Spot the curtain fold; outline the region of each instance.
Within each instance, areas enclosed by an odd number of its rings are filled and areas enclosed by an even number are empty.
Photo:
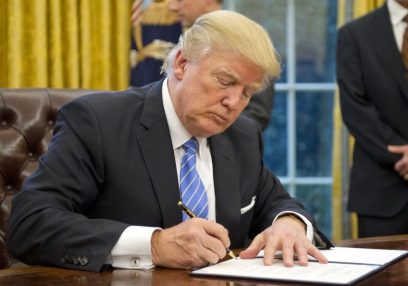
[[[0,8],[0,86],[17,88],[26,87],[85,88],[112,90],[124,89],[128,87],[129,75],[129,62],[130,8],[133,0],[39,0],[1,0]]]
[[[338,87],[335,92],[335,101],[333,113],[333,149],[332,168],[333,172],[332,207],[332,240],[337,241],[343,239],[343,219],[344,203],[342,199],[342,196],[344,188],[342,164],[343,152],[342,137],[344,125],[343,125],[341,116]],[[346,21],[346,0],[338,0],[338,6],[337,27],[341,27]]]
[[[345,239],[358,237],[358,223],[356,213],[345,213],[347,200],[349,170],[351,166],[354,141],[353,137],[349,135],[345,126],[342,120],[339,99],[339,93],[337,88],[335,96],[335,103],[333,115],[334,116],[333,125],[333,167],[332,165],[333,175],[332,206],[332,220],[333,230],[332,239],[336,241]],[[338,29],[342,26],[352,17],[354,19],[362,16],[384,4],[385,0],[355,0],[351,2],[347,0],[338,0]],[[350,3],[352,3],[351,17],[348,14],[348,8]]]

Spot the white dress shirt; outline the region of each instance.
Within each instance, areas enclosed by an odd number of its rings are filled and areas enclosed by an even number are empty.
[[[392,26],[397,46],[400,52],[402,49],[403,36],[407,25],[407,23],[403,20],[406,15],[408,15],[408,9],[407,9],[394,0],[389,0],[387,3],[390,14],[390,19]]]
[[[138,226],[131,226],[126,228],[113,248],[110,257],[104,262],[111,265],[117,268],[142,269],[148,269],[154,267],[151,257],[151,237],[154,231],[161,228]],[[163,83],[162,88],[162,96],[165,114],[169,127],[177,169],[177,173],[179,177],[181,159],[185,152],[182,145],[192,137],[182,124],[174,109],[169,93],[166,78]],[[210,149],[208,145],[207,138],[197,138],[199,144],[199,148],[196,166],[205,187],[208,198],[209,220],[216,220],[215,197],[213,175],[213,167]],[[310,222],[303,216],[296,213],[297,216],[302,218],[307,227],[307,237],[311,242],[313,238],[313,228]],[[292,212],[281,212],[278,216],[289,213]]]

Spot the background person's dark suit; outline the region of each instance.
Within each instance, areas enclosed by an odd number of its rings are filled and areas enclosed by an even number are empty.
[[[373,217],[366,220],[359,217],[359,235],[366,236],[402,233],[407,233],[408,223],[408,183],[394,169],[395,164],[402,156],[393,154],[387,150],[387,145],[401,145],[408,144],[408,80],[406,76],[400,52],[397,47],[390,20],[388,8],[386,5],[340,29],[338,33],[337,54],[337,75],[340,92],[341,107],[343,119],[350,132],[356,138],[352,165],[348,209],[366,217]]]
[[[98,271],[122,232],[129,225],[157,226],[167,228],[182,222],[182,213],[177,204],[180,197],[174,155],[168,126],[163,107],[160,82],[138,89],[131,90],[115,95],[93,95],[79,99],[62,108],[47,155],[41,160],[39,170],[26,183],[23,189],[14,199],[9,232],[10,249],[17,258],[29,264],[42,264]],[[292,210],[304,215],[313,222],[312,218],[285,192],[277,179],[262,163],[262,136],[254,121],[242,116],[224,133],[209,138],[213,164],[217,222],[228,228],[232,248],[243,247],[248,233],[252,237],[270,225],[275,215],[284,210]],[[239,209],[249,205],[253,196],[257,196],[255,207],[241,216]],[[72,257],[87,259],[87,265],[75,264],[70,261]]]

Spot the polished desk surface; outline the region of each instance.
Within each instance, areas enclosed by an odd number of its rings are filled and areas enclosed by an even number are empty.
[[[32,286],[36,285],[40,286],[57,285],[61,286],[70,285],[90,285],[94,286],[105,285],[125,286],[132,285],[180,285],[221,286],[283,285],[300,285],[297,283],[288,283],[268,281],[261,281],[237,279],[217,278],[203,278],[190,276],[188,270],[175,270],[160,268],[148,271],[130,270],[110,270],[99,273],[45,267],[17,266],[8,269],[0,270],[0,285],[27,286]],[[356,285],[374,286],[379,285],[408,285],[408,256],[381,271],[355,284]],[[408,250],[408,235],[371,238],[343,241],[336,244],[340,246],[375,248],[394,249]]]

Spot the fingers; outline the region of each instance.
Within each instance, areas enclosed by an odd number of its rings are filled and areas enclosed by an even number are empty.
[[[408,181],[408,145],[390,145],[389,144],[388,149],[391,153],[397,154],[401,154],[402,158],[395,164],[394,168],[399,174],[403,179]]]
[[[389,152],[397,154],[402,154],[408,150],[408,145],[388,145],[387,147]]]
[[[243,259],[248,259],[255,258],[259,252],[263,249],[264,249],[265,244],[263,238],[263,234],[259,234],[259,235],[255,237],[255,238],[250,245],[246,250],[240,252],[239,256]]]
[[[206,233],[216,238],[222,242],[224,248],[229,247],[230,245],[230,240],[228,234],[228,230],[224,227],[223,226],[212,221],[210,221],[204,220],[204,222],[203,226]]]
[[[315,258],[320,263],[327,263],[327,258],[308,240],[306,238],[302,239],[297,238],[293,239],[289,237],[289,238],[280,241],[276,239],[271,239],[265,247],[264,265],[272,265],[274,256],[277,250],[281,250],[283,263],[287,267],[292,267],[294,264],[294,258],[296,257],[300,266],[308,266],[308,257],[309,255]]]
[[[226,246],[230,244],[227,230],[222,226],[217,223],[197,218],[194,218],[168,229],[163,230],[153,233],[151,241],[151,250],[153,263],[156,265],[174,268],[188,268],[205,266],[209,263],[216,263],[226,255]]]
[[[254,239],[248,249],[240,253],[240,258],[253,258],[263,247],[264,251],[264,265],[272,265],[276,252],[281,250],[283,263],[286,267],[290,267],[294,265],[294,258],[297,258],[299,265],[304,266],[308,265],[308,257],[309,255],[315,258],[319,263],[327,263],[326,257],[307,239],[304,228],[296,219],[294,220],[290,217],[283,217],[277,220],[273,225],[265,230]]]
[[[318,248],[313,245],[312,244],[308,251],[309,255],[310,255],[316,259],[320,263],[328,263],[328,261],[327,259],[322,252],[320,252]]]
[[[282,254],[283,262],[286,267],[292,267],[293,265],[294,251],[295,243],[289,242],[290,241],[286,242],[285,242],[282,247]]]
[[[406,181],[408,178],[408,155],[407,158],[404,157],[395,164],[395,169]]]
[[[272,265],[275,254],[277,250],[282,249],[282,253],[283,255],[283,250],[281,246],[282,245],[280,241],[278,240],[276,236],[272,235],[271,235],[266,238],[266,244],[264,250],[264,257],[263,262],[264,260],[264,265]]]
[[[226,249],[224,245],[222,244],[220,240],[211,236],[206,236],[202,242],[203,247],[199,247],[196,251],[200,254],[199,255],[203,260],[214,264],[218,262],[218,261],[226,256]]]

